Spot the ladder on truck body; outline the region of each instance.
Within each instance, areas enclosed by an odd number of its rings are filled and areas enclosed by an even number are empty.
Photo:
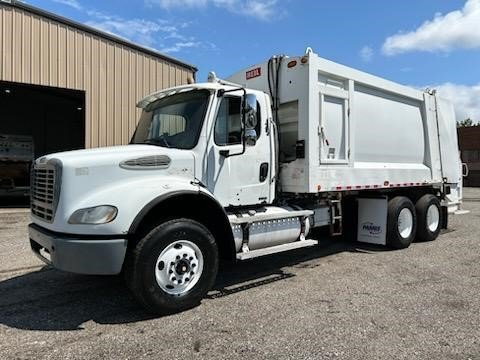
[[[343,234],[343,218],[342,207],[341,194],[337,199],[329,199],[328,202],[330,209],[330,236],[339,236]]]

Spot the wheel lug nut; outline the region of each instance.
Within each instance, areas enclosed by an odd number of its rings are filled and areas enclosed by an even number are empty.
[[[183,254],[183,257],[186,258],[187,256],[187,254]]]
[[[190,275],[193,276],[194,274],[193,270],[192,272],[191,270]]]
[[[172,274],[173,272],[173,270],[169,270],[169,274]]]
[[[179,260],[180,258],[179,254],[178,256],[177,254],[176,259]]]
[[[185,277],[185,282],[188,282],[189,280],[188,276],[186,279]]]
[[[191,265],[192,268],[196,267],[196,265],[197,264],[193,263]]]
[[[170,265],[173,266],[175,265],[175,262],[171,262]]]
[[[182,280],[178,280],[178,284],[181,284],[182,282]]]
[[[176,277],[172,277],[171,281],[172,279],[172,281],[176,281]]]
[[[189,260],[192,261],[193,259],[193,257],[189,257]]]

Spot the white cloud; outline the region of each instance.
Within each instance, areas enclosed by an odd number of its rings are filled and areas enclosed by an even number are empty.
[[[373,58],[374,53],[373,49],[369,46],[365,46],[360,49],[359,54],[361,58],[364,62],[370,62]]]
[[[147,5],[157,5],[165,9],[181,8],[186,9],[205,8],[209,6],[213,6],[219,8],[224,9],[232,13],[251,17],[263,20],[270,20],[276,17],[283,16],[284,12],[277,7],[278,0],[145,0]]]
[[[62,4],[73,8],[77,10],[82,10],[83,8],[77,0],[51,0],[54,2]]]
[[[383,53],[387,55],[394,55],[412,51],[421,51],[436,52],[440,51],[447,52],[457,48],[463,48],[467,49],[480,48],[480,0],[467,0],[463,9],[450,12],[444,15],[440,14],[435,14],[433,20],[426,21],[419,27],[415,30],[405,33],[401,32],[386,39],[382,48]]]
[[[87,25],[129,40],[144,46],[154,49],[160,49],[159,51],[166,53],[178,52],[184,49],[195,47],[201,47],[203,43],[190,36],[183,35],[181,31],[188,27],[190,23],[184,22],[175,22],[161,19],[153,21],[139,18],[127,19],[114,15],[110,15],[93,10],[85,11],[92,19],[86,22]]]
[[[172,53],[181,51],[182,49],[199,47],[202,44],[199,42],[190,41],[188,42],[178,42],[174,44],[171,46],[160,49],[161,52],[168,53]]]
[[[457,120],[463,120],[470,117],[475,122],[480,122],[480,83],[470,86],[449,83],[445,83],[435,86],[429,86],[429,87],[437,90],[439,95],[452,101],[455,107]]]
[[[261,20],[271,20],[275,17],[281,17],[284,13],[276,7],[277,3],[277,0],[263,1],[252,1],[238,2],[230,6],[229,11],[243,15],[250,16],[257,18]]]
[[[199,7],[203,7],[207,4],[207,0],[146,0],[147,5],[148,4],[157,4],[166,9],[170,8],[179,7],[186,7],[190,8]]]
[[[115,17],[111,17],[107,19],[99,19],[91,20],[86,22],[87,25],[101,30],[147,46],[153,46],[156,41],[155,35],[162,30],[162,26],[155,22],[142,19],[123,19]]]
[[[133,42],[148,48],[166,53],[170,53],[179,52],[186,49],[193,48],[216,49],[215,45],[209,42],[198,41],[194,36],[188,36],[185,34],[186,30],[191,24],[190,22],[184,22],[161,19],[151,20],[139,18],[126,18],[116,15],[109,14],[98,11],[92,8],[82,7],[78,0],[50,0],[68,6],[69,6],[87,15],[90,19],[84,23],[89,26]],[[154,2],[166,8],[175,6],[184,5],[188,7],[193,7],[197,6],[202,7],[207,5],[207,0],[144,0],[147,2]],[[211,0],[219,3],[223,3],[226,7],[230,3],[236,2],[238,0]]]

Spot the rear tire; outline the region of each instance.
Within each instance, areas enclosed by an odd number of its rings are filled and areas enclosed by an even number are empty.
[[[194,220],[186,219],[176,219],[161,224],[151,230],[136,246],[128,255],[125,272],[127,284],[135,297],[148,311],[157,314],[166,314],[178,312],[198,305],[213,285],[218,271],[218,249],[214,238],[207,228]]]
[[[387,245],[393,248],[398,249],[407,248],[414,240],[416,232],[416,221],[415,208],[411,200],[406,197],[398,196],[388,201],[387,232]]]
[[[416,241],[432,241],[436,239],[440,233],[442,222],[442,209],[438,198],[430,194],[426,194],[417,201],[415,206],[417,219]]]

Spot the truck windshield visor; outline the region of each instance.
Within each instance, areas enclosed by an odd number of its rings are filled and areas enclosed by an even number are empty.
[[[143,111],[131,143],[136,144],[148,144],[171,148],[186,149],[191,149],[196,146],[208,106],[210,91],[206,90],[192,90],[187,92],[179,93],[165,97],[147,106]]]

